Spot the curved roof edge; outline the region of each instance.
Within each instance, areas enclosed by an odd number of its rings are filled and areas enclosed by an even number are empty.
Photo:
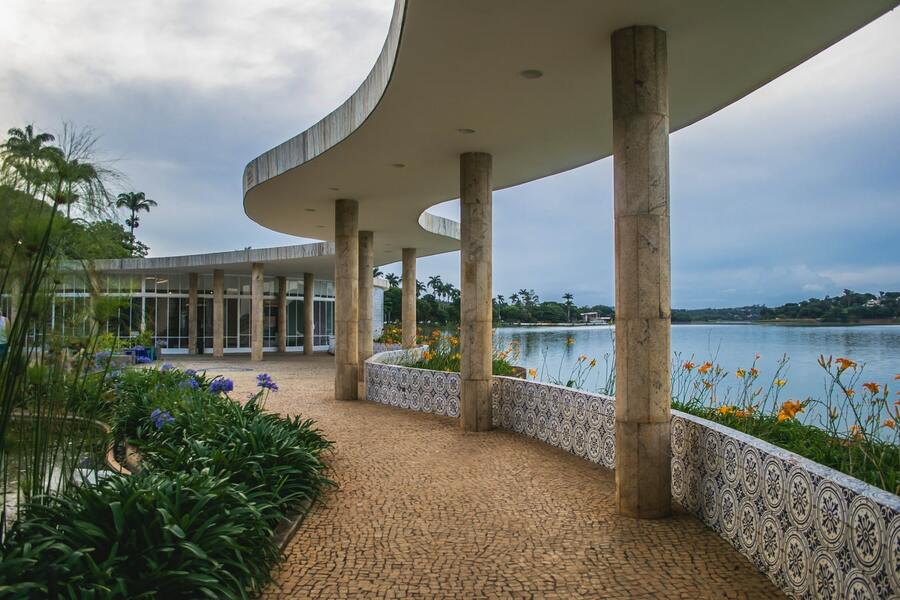
[[[385,42],[375,64],[363,82],[351,96],[337,108],[308,129],[260,155],[245,166],[243,177],[243,195],[247,194],[250,189],[291,169],[308,162],[350,136],[374,111],[387,88],[396,63],[395,58],[399,48],[407,0],[395,0],[391,21]]]

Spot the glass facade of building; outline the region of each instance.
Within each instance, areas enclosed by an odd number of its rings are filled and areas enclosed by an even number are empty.
[[[125,275],[103,274],[94,278],[93,283],[110,304],[111,316],[105,324],[105,332],[124,338],[132,337],[148,329],[165,353],[211,352],[213,345],[213,274],[199,274],[198,279],[197,349],[189,349],[188,317],[189,277],[187,273],[174,273],[162,276]],[[251,296],[250,275],[224,275],[224,352],[250,352]],[[61,281],[53,303],[51,315],[52,329],[62,334],[75,336],[86,335],[92,283],[87,276],[69,275]],[[321,350],[329,346],[334,331],[334,282],[317,280],[314,292],[314,346]],[[303,313],[304,282],[302,278],[286,278],[287,290],[286,338],[288,350],[302,350],[305,336]],[[278,351],[278,318],[277,277],[265,277],[263,292],[263,345],[265,351]],[[5,295],[0,301],[4,309],[9,309],[9,298]]]

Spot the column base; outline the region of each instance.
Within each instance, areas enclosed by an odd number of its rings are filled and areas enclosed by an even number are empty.
[[[492,380],[461,380],[460,414],[459,423],[463,431],[474,432],[490,431],[493,427],[492,422]]]
[[[335,391],[335,396],[336,400],[349,401],[356,401],[359,397],[358,365],[350,363],[336,364]]]
[[[616,422],[616,502],[618,515],[643,519],[665,518],[671,514],[671,458],[669,454],[670,432],[671,425],[669,421],[657,423]]]

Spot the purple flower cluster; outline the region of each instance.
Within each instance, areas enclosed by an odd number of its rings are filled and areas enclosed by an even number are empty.
[[[182,388],[199,389],[199,382],[192,377],[189,378],[184,380],[179,383],[179,387]]]
[[[271,376],[265,373],[257,375],[257,386],[261,388],[267,389],[271,391],[278,391],[278,385],[272,380]]]
[[[174,418],[169,411],[164,411],[158,408],[151,412],[150,418],[153,422],[156,428],[160,430],[167,424],[174,422]]]
[[[234,387],[233,380],[222,377],[214,379],[209,386],[209,390],[214,393],[225,393],[233,391]]]
[[[189,377],[194,377],[197,373],[197,371],[193,369],[186,369],[183,373]]]
[[[164,363],[160,369],[161,372],[167,372],[172,370],[176,367],[171,363]]]
[[[136,364],[148,364],[154,362],[149,357],[145,356],[141,355],[143,356],[137,356],[135,360]]]

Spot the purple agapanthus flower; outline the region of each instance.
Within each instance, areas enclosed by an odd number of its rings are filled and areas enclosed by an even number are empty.
[[[257,375],[257,386],[261,388],[267,389],[271,391],[278,391],[278,385],[272,380],[271,376],[265,373]]]
[[[171,363],[166,363],[164,364],[163,364],[160,370],[160,371],[165,372],[171,371],[175,368],[173,364]]]
[[[153,422],[156,428],[160,430],[167,424],[174,422],[174,418],[169,411],[164,411],[158,408],[151,412],[150,418]]]
[[[211,392],[218,393],[224,392],[225,393],[233,391],[234,387],[233,380],[222,377],[220,377],[213,380],[210,384],[209,389]]]
[[[192,377],[179,382],[179,387],[184,388],[199,389],[199,382]]]
[[[197,373],[197,371],[193,369],[186,369],[184,372],[184,374],[190,377],[194,377]]]
[[[154,362],[149,357],[145,356],[138,356],[134,361],[138,364],[148,364]]]

